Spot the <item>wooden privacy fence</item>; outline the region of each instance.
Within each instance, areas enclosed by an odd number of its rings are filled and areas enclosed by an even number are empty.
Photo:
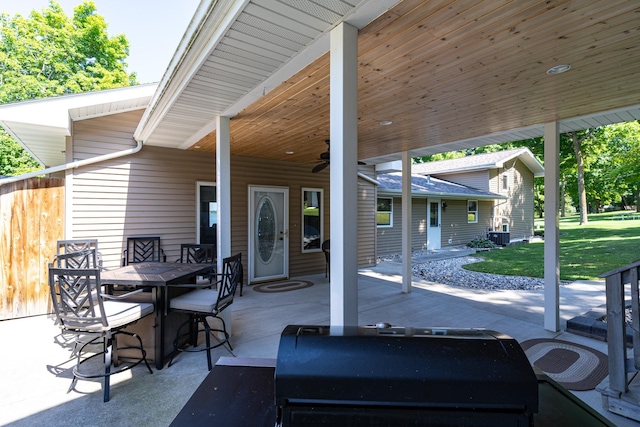
[[[56,178],[33,178],[0,186],[0,193],[0,320],[43,314],[51,312],[51,305],[48,286],[48,274],[47,265],[55,251],[57,239],[63,239],[64,213],[64,179]]]

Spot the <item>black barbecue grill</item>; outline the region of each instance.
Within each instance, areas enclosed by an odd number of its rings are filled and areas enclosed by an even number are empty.
[[[509,336],[491,330],[467,329],[391,327],[387,325],[341,328],[340,332],[327,326],[302,326],[290,325],[282,332],[275,372],[275,399],[278,426],[425,426],[533,426],[533,414],[538,411],[538,380],[520,345]]]

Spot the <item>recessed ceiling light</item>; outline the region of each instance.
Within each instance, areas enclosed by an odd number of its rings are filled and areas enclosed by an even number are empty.
[[[571,69],[571,66],[568,64],[561,64],[563,65],[558,65],[551,68],[545,72],[549,75],[553,75],[562,73],[567,71]]]
[[[195,149],[198,149],[202,147],[199,145],[194,146]]]
[[[285,151],[285,154],[290,155],[294,154],[294,152],[292,151]]]
[[[392,121],[388,120],[384,120],[380,122],[380,125],[387,126],[387,125],[391,125],[392,123]]]

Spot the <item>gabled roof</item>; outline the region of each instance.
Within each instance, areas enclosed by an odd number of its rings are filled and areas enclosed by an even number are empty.
[[[400,159],[403,152],[418,156],[543,136],[545,124],[557,122],[561,133],[609,124],[640,119],[640,80],[635,69],[640,51],[640,34],[637,30],[637,3],[624,0],[573,3],[568,0],[547,3],[479,1],[472,6],[457,0],[431,2],[368,0],[337,0],[329,2],[250,0],[202,0],[157,90],[133,137],[150,145],[215,152],[216,115],[231,118],[231,154],[311,164],[324,149],[330,126],[330,75],[329,46],[330,32],[343,22],[358,29],[358,158],[371,165]],[[31,128],[14,126],[12,135],[29,147]],[[557,75],[547,72],[556,65],[571,65],[571,71]],[[38,156],[43,163],[57,163]]]
[[[43,165],[47,167],[60,165],[65,163],[65,138],[71,135],[71,122],[78,121],[118,113],[142,109],[147,107],[158,84],[146,84],[136,86],[46,98],[0,105],[0,125],[15,139],[20,143]]]
[[[505,199],[508,197],[494,193],[477,189],[430,176],[412,175],[411,180],[411,191],[413,196],[434,196],[450,198],[461,198],[488,199],[492,200],[499,199]],[[378,174],[377,179],[379,183],[378,192],[379,195],[392,194],[401,194],[402,190],[402,173],[400,172]]]
[[[416,164],[412,165],[412,173],[423,175],[442,175],[465,172],[503,168],[506,162],[516,159],[523,162],[533,173],[535,177],[540,177],[544,176],[544,168],[528,148],[522,147],[509,150],[481,154],[452,159]]]

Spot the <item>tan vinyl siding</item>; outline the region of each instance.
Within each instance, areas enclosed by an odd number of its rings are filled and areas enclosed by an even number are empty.
[[[534,218],[534,179],[533,174],[523,163],[517,162],[514,167],[508,170],[510,187],[508,193],[509,199],[509,203],[499,206],[497,210],[497,215],[504,215],[509,218],[510,232],[510,239],[515,240],[529,239],[533,236]]]
[[[460,173],[446,174],[434,174],[433,176],[438,178],[456,183],[485,191],[493,191],[488,187],[489,177],[489,171],[485,170],[476,171]]]
[[[402,198],[393,197],[393,227],[377,227],[378,249],[378,254],[383,255],[395,253],[399,253],[402,249]],[[422,197],[412,198],[412,225],[411,229],[412,237],[412,242],[411,247],[413,251],[426,249],[427,245],[427,199]],[[391,197],[389,196],[381,195],[378,197]]]
[[[521,162],[514,160],[501,169],[491,171],[491,180],[490,182],[491,190],[500,194],[508,197],[508,200],[495,201],[495,211],[494,215],[496,216],[495,227],[497,231],[501,231],[502,221],[503,218],[507,219],[509,223],[510,240],[516,240],[529,239],[533,234],[534,206],[534,177],[532,172]],[[505,175],[508,177],[508,188],[504,188],[503,179]]]
[[[99,238],[99,248],[103,255],[105,268],[120,265],[127,236],[160,236],[168,261],[175,261],[179,256],[180,244],[196,242],[196,182],[201,181],[215,182],[215,154],[145,146],[139,153],[73,170],[72,217],[69,238]],[[232,253],[242,252],[246,269],[248,258],[248,185],[289,187],[289,275],[294,276],[325,272],[325,261],[323,252],[301,253],[301,187],[324,188],[324,239],[330,237],[330,199],[328,170],[323,173],[312,174],[310,165],[233,156],[231,162],[231,216]],[[80,160],[134,147],[133,133],[141,116],[141,112],[131,112],[74,123],[74,159]],[[358,233],[359,243],[358,262],[361,267],[375,263],[375,185],[359,178],[358,189],[359,194]]]
[[[311,173],[309,165],[287,162],[282,162],[244,157],[233,157],[231,163],[232,195],[232,226],[233,252],[241,251],[246,254],[248,250],[248,185],[288,187],[289,191],[289,273],[291,277],[325,272],[325,259],[322,251],[302,253],[302,212],[302,188],[324,188],[324,239],[330,239],[330,190],[328,170],[315,174]],[[375,261],[375,190],[373,184],[359,178],[358,183],[359,202],[358,217],[358,263],[360,267],[372,265]]]
[[[175,261],[179,256],[180,243],[194,243],[196,238],[196,181],[215,181],[215,156],[212,154],[145,146],[139,153],[73,170],[72,215],[71,234],[68,238],[98,238],[105,267],[115,267],[120,265],[127,236],[159,236],[168,261]],[[141,116],[141,110],[82,121],[74,123],[73,154],[74,159],[81,160],[134,147],[135,143],[132,136]]]
[[[376,264],[376,196],[377,192],[376,185],[364,179],[358,179],[358,267],[373,266]],[[367,172],[368,177],[373,175],[373,170]]]
[[[293,277],[307,274],[324,272],[325,266],[324,254],[320,252],[302,253],[301,248],[302,233],[301,228],[301,195],[302,187],[324,188],[324,240],[330,235],[329,207],[329,173],[323,173],[311,174],[311,166],[289,162],[281,162],[243,157],[232,157],[231,161],[232,203],[231,233],[232,237],[232,252],[241,252],[248,255],[248,226],[249,206],[248,193],[249,185],[287,187],[289,191],[289,275]]]
[[[442,247],[465,245],[472,240],[478,237],[486,237],[486,231],[488,231],[492,222],[492,201],[478,200],[478,223],[468,223],[467,216],[467,200],[446,200],[447,204],[447,208],[442,213],[442,239],[441,243]],[[452,242],[448,243],[450,238]]]

